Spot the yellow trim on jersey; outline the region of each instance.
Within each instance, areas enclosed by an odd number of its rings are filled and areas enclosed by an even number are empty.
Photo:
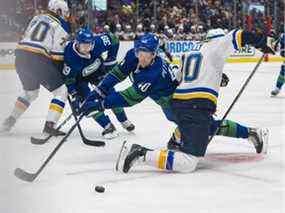
[[[242,30],[239,30],[236,35],[236,40],[239,50],[242,46]]]
[[[34,53],[38,54],[43,55],[48,58],[52,60],[61,61],[65,60],[63,56],[55,55],[50,55],[46,53],[46,51],[40,48],[34,47],[28,45],[18,44],[16,47],[16,49],[19,49]]]
[[[56,104],[50,104],[49,109],[57,112],[62,113],[64,109]]]
[[[40,48],[34,47],[33,47],[26,45],[18,44],[16,47],[16,49],[19,49],[31,52],[38,54],[45,55],[43,56],[50,57],[46,52],[46,51]]]
[[[217,99],[213,94],[205,92],[194,92],[190,93],[181,94],[177,93],[174,93],[173,96],[174,99],[185,100],[201,98],[203,99],[207,99],[211,100],[214,104],[217,104]]]
[[[158,168],[163,169],[165,169],[166,159],[167,161],[167,152],[168,154],[167,150],[161,150],[159,155],[158,164]]]
[[[59,24],[61,24],[60,20],[51,14],[47,14],[49,13],[45,14],[43,14],[49,17],[53,20]]]

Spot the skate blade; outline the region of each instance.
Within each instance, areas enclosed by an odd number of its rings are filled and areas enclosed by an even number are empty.
[[[268,146],[269,134],[269,130],[267,129],[262,129],[261,132],[263,140],[263,145],[262,152],[260,153],[264,154],[267,154],[268,152]]]
[[[105,139],[110,140],[115,138],[119,136],[120,135],[116,132],[118,131],[113,131],[115,132],[109,133],[103,136],[104,138]]]
[[[123,167],[124,159],[125,159],[127,155],[129,150],[126,144],[127,142],[128,141],[124,141],[122,144],[121,148],[119,152],[115,167],[115,169],[117,172],[120,171],[122,172],[123,171]]]

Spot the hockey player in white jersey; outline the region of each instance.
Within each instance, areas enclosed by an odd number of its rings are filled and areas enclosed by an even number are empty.
[[[22,84],[23,90],[22,94],[17,99],[14,107],[11,113],[0,127],[0,132],[6,132],[10,131],[20,117],[28,108],[33,101],[38,97],[40,85],[44,86],[48,90],[54,94],[50,104],[43,132],[49,134],[57,136],[60,135],[64,135],[64,133],[55,129],[55,126],[63,111],[67,94],[67,92],[61,72],[63,65],[63,55],[65,44],[64,44],[70,33],[70,26],[67,20],[69,16],[69,9],[67,3],[62,0],[49,0],[47,13],[35,16],[30,22],[22,38],[18,44],[15,53],[16,57],[15,62],[17,73]]]
[[[177,122],[181,135],[182,145],[178,151],[167,149],[159,150],[161,149],[153,150],[144,147],[137,144],[133,144],[129,152],[124,160],[123,171],[127,173],[139,158],[145,164],[164,170],[179,172],[192,172],[196,170],[198,162],[203,158],[206,153],[210,134],[210,125],[213,113],[216,111],[217,99],[219,91],[225,59],[235,50],[237,50],[247,44],[251,45],[259,49],[265,53],[274,53],[271,47],[267,46],[267,35],[252,33],[237,29],[232,31],[226,35],[222,29],[215,29],[209,31],[206,37],[206,41],[198,44],[190,51],[181,57],[181,67],[183,74],[183,80],[177,88],[172,98],[171,107]],[[268,129],[260,129],[257,133],[264,139],[264,143],[260,152],[266,152],[266,142],[268,133]]]

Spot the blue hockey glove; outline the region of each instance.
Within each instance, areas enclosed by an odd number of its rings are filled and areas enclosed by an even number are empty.
[[[104,99],[106,96],[105,92],[101,89],[98,87],[94,85],[93,86],[93,92],[92,90],[88,96],[87,101],[92,101],[98,99]]]
[[[92,101],[86,101],[80,109],[79,112],[80,113],[84,114],[87,117],[89,117],[93,115],[99,111],[104,111],[104,101],[99,99],[96,99]]]
[[[71,98],[71,103],[74,113],[78,115],[79,113],[80,105],[81,101],[81,97],[79,95],[75,94],[72,94],[70,100]]]

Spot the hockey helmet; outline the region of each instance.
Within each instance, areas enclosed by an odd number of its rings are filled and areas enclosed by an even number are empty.
[[[141,39],[135,41],[134,48],[135,46],[136,51],[140,51],[139,50],[147,52],[156,53],[158,49],[159,45],[159,38],[155,35],[152,33],[148,33],[144,35],[139,38]]]
[[[80,28],[76,35],[76,43],[79,49],[81,49],[80,46],[88,46],[86,47],[90,52],[94,47],[94,37],[92,32],[87,28]],[[82,44],[84,45],[81,45]]]
[[[69,18],[70,14],[67,2],[66,2],[63,0],[50,0],[48,4],[48,10],[59,15],[61,17],[65,19]]]
[[[206,42],[207,41],[217,38],[225,36],[225,33],[223,29],[219,28],[215,29],[212,29],[207,32],[206,36],[205,40],[206,38]]]

